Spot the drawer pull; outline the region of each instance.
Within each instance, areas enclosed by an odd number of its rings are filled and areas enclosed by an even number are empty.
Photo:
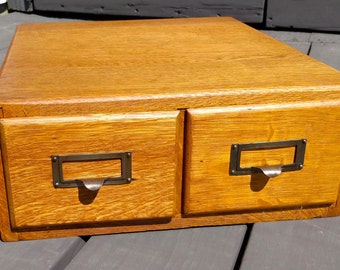
[[[301,170],[303,167],[305,151],[307,140],[305,139],[301,139],[299,140],[278,141],[274,142],[266,142],[243,144],[234,144],[231,146],[229,174],[237,176],[238,175],[249,175],[259,173],[265,174],[268,178],[273,178],[279,175],[283,172]],[[288,148],[290,147],[295,147],[294,159],[293,163],[287,164],[282,164],[259,166],[241,167],[241,157],[242,151],[261,150],[275,149],[282,148]]]
[[[52,171],[53,183],[55,188],[67,188],[83,186],[89,190],[93,191],[97,191],[104,185],[108,185],[129,184],[132,179],[132,169],[131,152],[117,152],[113,153],[86,154],[68,155],[55,155],[51,156],[52,166]],[[99,161],[106,161],[108,160],[120,160],[120,169],[121,171],[120,176],[114,177],[104,177],[72,179],[68,180],[64,179],[63,164],[68,163]]]
[[[265,175],[269,178],[273,178],[276,177],[281,174],[282,170],[282,166],[280,165],[270,165],[266,166],[262,166],[252,167],[252,172],[257,173],[261,173]]]
[[[85,187],[89,190],[94,191],[99,190],[103,185],[106,179],[107,181],[108,179],[102,178],[91,178],[89,179],[80,179],[77,181],[81,181]]]

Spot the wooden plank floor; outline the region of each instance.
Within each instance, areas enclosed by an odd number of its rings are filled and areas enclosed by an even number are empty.
[[[9,243],[0,242],[0,269],[66,269],[70,270],[91,269],[127,269],[131,270],[140,269],[193,269],[197,270],[216,269],[298,269],[303,270],[338,269],[340,264],[340,217],[302,221],[291,221],[245,225],[213,227],[127,234],[98,236],[83,238],[77,237]],[[303,52],[340,70],[340,35],[320,33],[273,31],[264,30],[263,32]],[[21,23],[27,23],[57,21],[69,21],[77,18],[60,18],[39,16],[34,14],[12,13],[0,15],[0,66],[3,61],[17,25]]]
[[[244,225],[229,226],[198,228],[177,230],[161,231],[114,235],[98,236],[91,237],[84,247],[75,257],[66,269],[69,270],[85,270],[100,269],[104,270],[117,269],[129,269],[137,270],[141,269],[156,270],[165,269],[163,270],[184,269],[188,270],[207,269],[213,270],[228,269],[233,269],[237,259],[238,254],[240,250],[246,229]]]
[[[280,0],[267,0],[266,13],[266,25],[269,27],[280,27],[300,29],[317,29],[323,31],[340,31],[340,18],[339,14],[340,4],[340,0],[322,0],[324,1],[316,0],[288,0],[284,1]]]
[[[266,269],[285,270],[289,269],[336,270],[340,268],[340,217],[330,218],[298,221],[288,221],[272,223],[261,223],[255,224],[250,235],[245,253],[242,260],[241,269],[247,270],[250,269]]]

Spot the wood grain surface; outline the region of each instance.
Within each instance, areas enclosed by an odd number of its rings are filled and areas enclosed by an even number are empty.
[[[197,108],[201,107],[267,103],[272,101],[287,102],[297,99],[304,100],[333,99],[339,89],[340,81],[339,72],[231,18],[214,18],[174,19],[127,21],[84,22],[35,24],[19,26],[3,67],[0,83],[1,106],[5,117],[47,115],[68,115],[98,113],[116,113],[142,111],[173,110],[180,108]]]
[[[145,0],[141,1],[135,0],[129,0],[128,2],[124,0],[117,0],[113,1],[103,0],[92,1],[86,0],[74,0],[71,2],[63,0],[34,0],[34,9],[41,11],[50,11],[73,12],[82,13],[118,15],[122,16],[145,17],[153,17],[157,18],[164,17],[198,17],[232,16],[242,21],[256,23],[261,23],[263,18],[265,0],[251,0],[253,1],[241,0],[236,1],[230,0],[214,0],[204,1],[182,0],[174,0],[170,2],[166,2],[158,0]]]
[[[93,223],[113,221],[166,218],[173,216],[175,209],[175,193],[177,162],[176,155],[182,155],[176,150],[177,138],[177,117],[180,111],[170,112],[117,115],[69,117],[59,118],[28,118],[6,119],[1,120],[1,134],[8,194],[9,198],[11,223],[14,228],[80,223]],[[133,181],[129,184],[104,186],[97,192],[89,191],[84,188],[53,188],[52,176],[51,155],[80,154],[95,154],[123,151],[132,151],[132,173]],[[67,169],[67,176],[79,177],[78,180],[87,177],[96,177],[110,173],[106,165],[102,168],[98,162],[88,164],[86,170],[83,163],[71,165],[74,169]],[[86,171],[86,175],[78,170]]]
[[[231,18],[196,18],[155,20],[33,24],[19,26],[0,74],[1,162],[0,181],[1,239],[9,241],[80,235],[87,235],[206,226],[280,220],[313,218],[339,214],[339,149],[337,139],[339,131],[340,77],[339,72]],[[98,153],[119,151],[133,151],[133,180],[131,184],[118,186],[103,186],[95,195],[76,188],[62,189],[52,187],[51,155]],[[268,142],[307,138],[305,166],[301,171],[285,173],[265,183],[254,183],[250,176],[229,176],[228,171],[230,145],[235,143]],[[101,171],[98,163],[87,164],[79,163],[64,167],[67,177],[105,176],[119,173],[119,164],[110,165]],[[247,154],[242,157],[242,164],[271,164],[291,162],[293,149],[284,151]]]
[[[189,110],[188,125],[185,180],[184,213],[191,214],[236,211],[277,209],[306,207],[316,205],[330,205],[336,202],[340,178],[338,173],[334,166],[338,161],[340,153],[337,143],[340,126],[335,124],[339,121],[340,111],[340,101],[329,103],[324,102],[314,103],[302,103],[274,105],[233,107]],[[232,144],[285,141],[307,139],[304,168],[293,172],[284,172],[275,178],[261,177],[254,175],[233,176],[229,175],[230,153]],[[281,165],[293,163],[290,149],[286,149],[288,155],[281,155],[281,160],[275,155],[264,156],[265,150],[260,161],[251,155],[245,155],[241,161],[251,166]]]

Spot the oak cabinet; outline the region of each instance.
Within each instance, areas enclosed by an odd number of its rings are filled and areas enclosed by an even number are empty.
[[[1,138],[0,195],[0,229],[2,240],[11,241],[41,238],[126,232],[292,219],[300,219],[338,215],[339,185],[339,148],[337,140],[339,132],[340,78],[339,72],[231,18],[210,18],[33,24],[19,26],[1,72],[0,83],[0,134]]]

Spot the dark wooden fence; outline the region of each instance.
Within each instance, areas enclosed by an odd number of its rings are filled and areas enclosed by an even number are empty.
[[[171,1],[155,0],[45,0],[8,0],[8,5],[10,9],[29,12],[36,11],[48,11],[69,12],[104,15],[109,15],[135,17],[191,17],[214,16],[231,16],[247,23],[260,24],[267,28],[284,28],[305,29],[340,32],[340,0],[288,0],[284,1],[280,0],[175,0]]]

